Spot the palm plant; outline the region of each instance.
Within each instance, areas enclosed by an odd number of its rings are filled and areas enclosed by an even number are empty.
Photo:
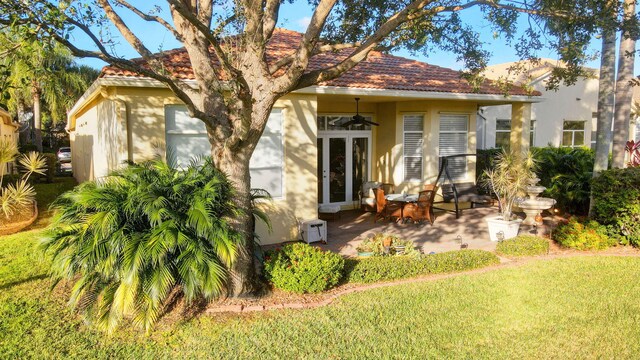
[[[183,294],[188,304],[198,299],[213,299],[225,290],[227,271],[234,262],[242,237],[232,229],[229,219],[238,215],[239,211],[232,202],[233,190],[225,175],[215,168],[211,159],[207,158],[198,163],[194,161],[186,168],[177,170],[160,160],[130,166],[114,173],[103,182],[88,182],[61,196],[51,207],[56,211],[51,230],[42,243],[43,249],[52,259],[50,271],[55,284],[64,279],[74,282],[70,303],[82,311],[87,319],[103,329],[112,332],[124,318],[129,318],[148,332],[161,314],[171,293],[178,291]]]
[[[16,35],[6,31],[0,33],[0,48],[11,48],[0,63],[9,69],[8,84],[10,98],[8,102],[9,109],[16,112],[25,106],[31,106],[33,110],[37,149],[42,150],[41,130],[42,126],[42,111],[47,110],[54,123],[64,120],[67,111],[98,75],[97,70],[84,66],[77,66],[72,55],[69,50],[57,44],[50,44],[37,40],[23,39]]]
[[[509,221],[512,219],[512,208],[519,198],[525,195],[526,188],[532,178],[535,178],[535,161],[531,153],[519,153],[504,150],[496,158],[493,169],[489,169],[484,172],[487,184],[498,198],[502,220]]]
[[[18,151],[15,143],[4,138],[0,142],[0,213],[4,215],[7,219],[15,213],[33,204],[36,195],[35,190],[28,180],[34,173],[44,175],[46,167],[46,163],[45,159],[42,155],[35,152],[24,154],[18,157]],[[17,157],[23,173],[22,177],[14,183],[10,183],[4,186],[4,171],[7,164],[16,160]]]

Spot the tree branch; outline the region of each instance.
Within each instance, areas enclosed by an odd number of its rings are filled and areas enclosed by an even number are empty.
[[[124,22],[121,17],[117,14],[111,5],[108,0],[97,0],[97,1],[103,9],[107,17],[114,25],[124,37],[127,41],[143,58],[147,59],[151,59],[153,54],[146,48],[142,42],[128,27]]]
[[[159,16],[153,16],[145,13],[141,11],[137,8],[128,2],[124,0],[115,0],[117,3],[133,12],[133,13],[137,15],[142,19],[149,22],[155,22],[165,27],[169,31],[173,34],[173,35],[178,41],[182,41],[180,34],[176,31],[174,27],[169,24],[166,20]]]
[[[328,52],[343,50],[344,49],[355,48],[361,45],[360,41],[354,43],[332,44],[328,44],[315,47],[311,55],[312,56]],[[293,54],[282,58],[273,64],[269,67],[269,71],[272,75],[281,68],[287,65],[294,61],[295,54]]]
[[[277,24],[278,18],[278,13],[281,2],[281,0],[267,0],[264,11],[262,23],[263,23],[263,39],[267,40],[270,39]]]

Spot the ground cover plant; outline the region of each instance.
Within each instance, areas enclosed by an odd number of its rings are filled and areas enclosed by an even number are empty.
[[[376,233],[376,234],[363,240],[361,244],[355,249],[360,253],[369,253],[373,256],[398,255],[405,255],[416,256],[420,254],[420,253],[415,247],[412,241],[404,239],[396,235],[381,233]]]
[[[301,243],[293,243],[266,253],[264,268],[267,279],[277,288],[288,291],[299,293],[318,293],[337,285],[343,275],[344,265],[344,260],[341,255],[327,251],[323,251],[313,246]]]
[[[573,216],[567,222],[559,224],[553,234],[553,239],[562,246],[579,250],[603,250],[615,245],[617,241],[609,236],[606,227],[594,221],[586,220],[581,220]]]
[[[454,272],[475,269],[499,263],[499,259],[493,253],[481,250],[460,250],[435,254],[411,256],[387,256],[353,259],[348,259],[345,268],[347,282],[356,283],[370,283],[378,281],[407,278],[424,275]]]
[[[531,256],[548,254],[549,249],[549,242],[547,239],[531,235],[520,235],[514,238],[501,241],[496,245],[496,253],[500,255],[509,256]]]
[[[149,331],[164,310],[171,294],[177,291],[183,295],[188,304],[201,299],[213,299],[225,290],[228,269],[235,259],[237,246],[242,239],[228,223],[238,212],[232,202],[233,192],[227,178],[214,167],[211,159],[207,158],[179,170],[160,160],[129,166],[100,182],[87,182],[60,196],[53,204],[55,212],[51,230],[43,240],[41,245],[51,262],[50,270],[54,283],[63,280],[73,283],[70,299],[70,304],[81,311],[87,320],[108,331],[113,331],[124,318],[132,318],[134,323]]]
[[[623,169],[613,169],[601,172],[599,177],[593,184],[593,219],[598,222],[608,227],[610,235],[623,244],[632,244],[635,246],[640,246],[640,167],[631,167]]]

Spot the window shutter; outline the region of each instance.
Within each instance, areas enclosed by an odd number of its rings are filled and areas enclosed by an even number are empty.
[[[283,179],[284,157],[284,151],[282,131],[283,123],[282,111],[279,109],[274,109],[271,113],[264,132],[258,143],[250,161],[251,187],[256,188],[263,189],[269,192],[272,197],[277,198],[283,196]]]
[[[404,160],[404,181],[410,181],[421,180],[423,176],[422,166],[423,160],[423,127],[424,119],[422,115],[405,115],[403,124],[404,132],[403,150]]]
[[[469,121],[467,115],[441,114],[440,119],[439,157],[462,154],[466,154],[468,150],[468,127]],[[467,170],[467,159],[463,157],[448,160],[448,167],[449,173],[454,180],[465,179]]]

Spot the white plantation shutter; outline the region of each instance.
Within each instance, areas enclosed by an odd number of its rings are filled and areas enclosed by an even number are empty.
[[[440,157],[452,155],[466,154],[468,150],[468,135],[469,120],[468,115],[446,114],[441,114],[440,121],[439,153]],[[448,160],[448,166],[449,173],[454,180],[464,179],[467,171],[467,159],[463,157]]]
[[[403,144],[404,174],[404,181],[410,181],[421,180],[423,174],[422,170],[423,154],[423,126],[424,120],[423,115],[405,115],[403,124],[404,136]]]
[[[259,141],[250,161],[251,184],[252,188],[260,188],[268,191],[272,197],[279,198],[283,196],[283,179],[284,157],[283,134],[283,118],[281,109],[273,109],[262,136]]]
[[[283,178],[284,152],[282,132],[283,120],[281,109],[273,109],[264,132],[258,143],[250,162],[251,188],[260,188],[268,191],[275,198],[282,197],[283,191]],[[185,106],[181,105],[167,105],[165,109],[166,137],[167,153],[174,157],[177,166],[187,166],[194,156],[209,156],[211,148],[204,123],[198,119],[190,117]]]
[[[167,155],[175,160],[175,164],[179,167],[187,166],[193,157],[209,155],[211,147],[208,138],[205,125],[200,119],[190,117],[185,106],[181,105],[167,105],[165,109],[166,143]]]

